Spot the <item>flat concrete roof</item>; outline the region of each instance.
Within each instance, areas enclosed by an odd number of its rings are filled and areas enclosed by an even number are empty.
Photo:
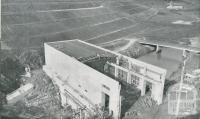
[[[75,57],[77,59],[87,57],[99,55],[106,55],[104,54],[112,56],[113,54],[110,53],[96,47],[85,43],[80,41],[81,40],[65,40],[67,41],[63,41],[51,42],[47,43],[47,44],[64,53],[72,57]]]

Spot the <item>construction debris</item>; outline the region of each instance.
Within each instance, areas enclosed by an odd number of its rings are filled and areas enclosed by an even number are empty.
[[[134,105],[126,112],[125,117],[125,119],[133,118],[135,119],[139,119],[143,113],[144,113],[152,109],[153,108],[157,107],[157,104],[156,103],[150,96],[146,95],[141,97],[134,103]]]
[[[41,107],[47,110],[48,111],[52,111],[59,110],[61,108],[60,99],[59,93],[57,88],[53,84],[50,79],[43,71],[39,70],[33,72],[33,77],[26,81],[34,83],[35,87],[34,91],[26,96],[25,101],[26,106],[30,107],[33,106],[37,107]]]

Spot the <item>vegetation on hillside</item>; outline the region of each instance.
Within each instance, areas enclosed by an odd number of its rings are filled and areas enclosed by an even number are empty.
[[[23,66],[29,65],[31,69],[38,69],[42,67],[43,63],[43,58],[44,60],[43,56],[43,52],[40,50],[36,50],[30,49],[32,50],[28,50],[21,53],[18,58],[19,58],[21,64],[25,65]]]
[[[9,57],[7,57],[3,59],[0,63],[1,74],[0,77],[0,91],[6,94],[11,92],[18,88],[20,85],[19,81],[20,75],[22,75],[24,71],[24,67],[20,64],[19,60]]]
[[[146,47],[142,45],[137,42],[134,43],[134,44],[127,49],[119,52],[120,53],[127,56],[134,58],[137,58],[144,55],[149,53],[153,51],[154,49],[151,47]]]

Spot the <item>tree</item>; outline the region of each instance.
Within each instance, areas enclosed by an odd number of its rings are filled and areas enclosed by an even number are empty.
[[[19,88],[20,84],[19,80],[18,80],[23,73],[24,73],[24,69],[22,65],[20,64],[18,60],[14,58],[7,57],[3,59],[0,63],[0,69],[2,69],[0,73],[0,91],[6,94],[11,92],[18,88]]]
[[[0,111],[5,103],[6,105],[7,100],[6,102],[6,97],[5,93],[1,92],[0,93]]]
[[[28,51],[24,51],[19,57],[19,59],[22,65],[23,63],[24,67],[25,65],[29,65],[31,69],[37,69],[42,67],[43,63],[43,58],[42,51],[38,50],[26,50]]]
[[[19,60],[12,58],[8,57],[6,58],[1,62],[0,67],[0,68],[4,70],[1,70],[1,73],[8,78],[12,79],[16,79],[20,77],[20,76],[24,71],[24,67],[20,64]]]

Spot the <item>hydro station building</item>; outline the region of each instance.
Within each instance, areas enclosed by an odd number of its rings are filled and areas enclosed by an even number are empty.
[[[163,99],[163,93],[166,74],[167,70],[123,55],[103,48],[80,40],[67,40],[65,41],[49,42],[44,44],[45,56],[45,64],[43,68],[44,70],[56,85],[59,87],[62,103],[63,106],[67,104],[71,105],[75,109],[80,108],[84,108],[85,113],[92,113],[93,109],[95,105],[99,105],[103,107],[110,112],[112,112],[113,118],[118,119],[124,116],[129,107],[134,104],[135,99],[148,93],[150,94],[151,98],[157,102],[157,104],[161,104]]]

